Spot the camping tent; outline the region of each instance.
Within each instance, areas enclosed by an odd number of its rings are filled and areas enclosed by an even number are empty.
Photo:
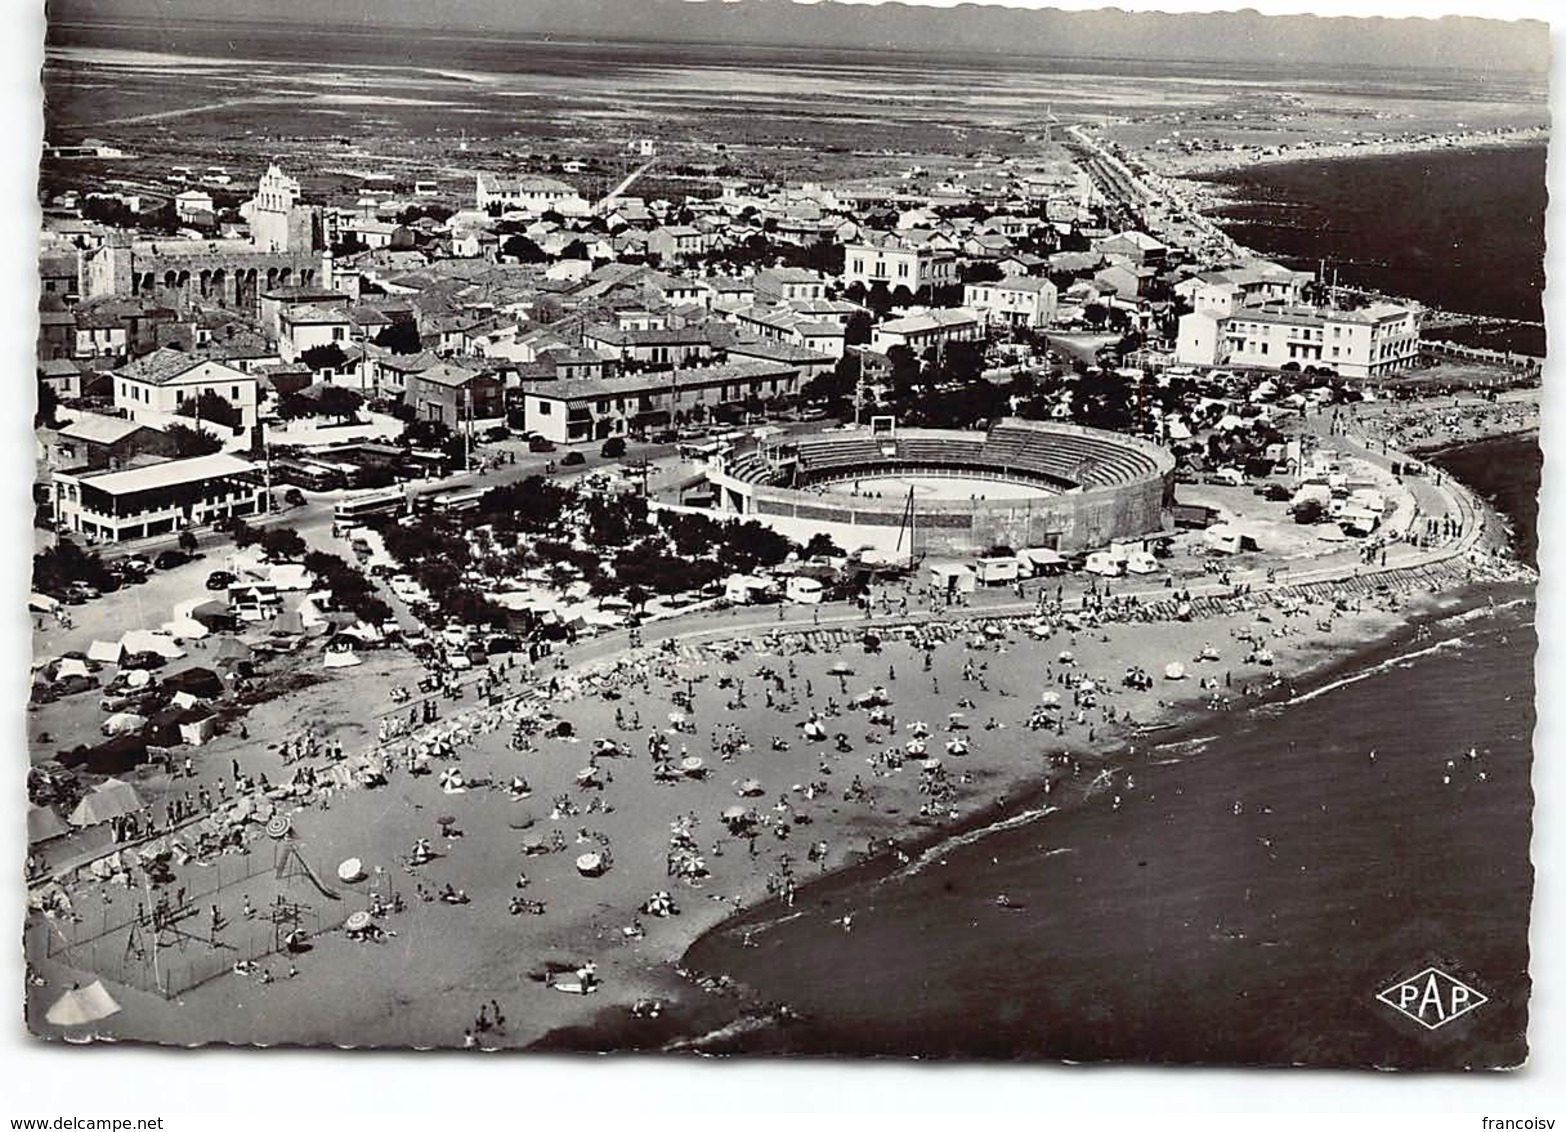
[[[204,624],[194,619],[177,619],[163,623],[161,630],[173,638],[187,640],[195,640],[202,639],[208,636],[210,631]]]
[[[203,705],[183,710],[178,722],[179,730],[183,742],[192,746],[199,746],[217,735],[217,716]]]
[[[177,692],[186,692],[204,699],[214,699],[222,694],[224,687],[221,677],[211,669],[200,667],[195,667],[172,674],[164,680],[164,688]]]
[[[52,613],[59,609],[60,603],[57,599],[35,592],[29,595],[29,610],[33,612]]]
[[[95,980],[86,987],[73,987],[62,995],[47,1011],[45,1017],[50,1024],[58,1026],[79,1026],[102,1020],[119,1012],[121,1007],[104,987],[100,980]]]
[[[268,625],[268,631],[273,634],[282,635],[297,635],[304,633],[304,625],[303,620],[297,612],[289,611],[284,611],[275,616]]]
[[[1028,548],[1021,551],[1018,557],[1031,566],[1032,572],[1035,576],[1056,572],[1065,569],[1066,562],[1062,555],[1056,550],[1048,548]]]
[[[72,657],[66,657],[59,660],[55,673],[55,679],[60,680],[72,677],[86,678],[90,676],[90,670],[85,661]]]
[[[67,820],[71,826],[82,827],[100,824],[114,818],[138,812],[145,808],[145,803],[131,784],[119,779],[111,778],[100,784],[82,798]]]
[[[28,812],[28,842],[30,846],[70,832],[69,826],[51,806],[32,806]]]
[[[103,723],[101,729],[105,735],[112,736],[134,734],[140,732],[146,725],[148,721],[145,717],[133,712],[119,712],[108,717]]]
[[[123,654],[122,645],[116,641],[93,640],[87,651],[88,659],[100,663],[117,664],[121,661]]]
[[[120,644],[126,653],[153,652],[167,659],[177,659],[186,655],[168,634],[146,630],[130,630],[123,635]]]

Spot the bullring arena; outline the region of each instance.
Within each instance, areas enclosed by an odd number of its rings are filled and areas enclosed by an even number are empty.
[[[1124,435],[1059,423],[1006,419],[986,432],[910,429],[836,431],[780,438],[707,469],[717,510],[761,521],[798,540],[825,531],[847,550],[867,546],[890,552],[969,556],[996,546],[1050,548],[1069,553],[1104,546],[1115,540],[1137,538],[1162,529],[1164,508],[1173,500],[1174,457],[1157,445]]]

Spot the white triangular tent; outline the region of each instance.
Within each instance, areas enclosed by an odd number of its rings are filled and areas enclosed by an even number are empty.
[[[105,988],[100,980],[95,980],[86,987],[74,987],[62,995],[47,1011],[45,1017],[50,1024],[61,1026],[79,1026],[102,1020],[119,1012],[121,1007]]]
[[[100,663],[118,664],[123,656],[123,649],[121,643],[116,641],[93,640],[87,651],[88,659]]]

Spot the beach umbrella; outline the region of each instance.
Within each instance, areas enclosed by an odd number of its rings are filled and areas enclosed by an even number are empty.
[[[1040,701],[1043,706],[1059,706],[1061,699],[1060,694],[1054,690],[1046,690],[1041,696]]]
[[[105,988],[100,980],[95,980],[86,987],[75,987],[61,995],[47,1011],[45,1017],[49,1023],[59,1026],[80,1026],[101,1020],[119,1012],[121,1007]]]
[[[576,783],[580,785],[585,785],[595,782],[598,771],[596,767],[592,766],[588,766],[579,770],[575,776]]]
[[[921,765],[922,769],[932,771],[941,769],[943,765],[940,759],[935,757],[932,757],[922,760]]]
[[[1071,664],[1075,662],[1074,654],[1069,650],[1064,650],[1058,654],[1058,662],[1064,664]]]
[[[1166,678],[1172,680],[1178,680],[1186,678],[1186,671],[1184,667],[1179,661],[1172,662],[1165,666],[1164,673]]]
[[[285,815],[275,815],[266,823],[265,830],[267,836],[275,840],[281,839],[287,835],[291,827],[291,819]]]
[[[745,806],[735,804],[724,809],[721,816],[724,821],[730,823],[736,823],[746,821],[750,811]]]
[[[693,755],[682,760],[680,766],[682,771],[688,775],[697,775],[703,772],[704,766],[704,761],[699,757]]]
[[[913,756],[920,756],[925,754],[927,749],[925,742],[920,739],[913,739],[906,744],[904,749],[907,754]]]
[[[764,793],[764,789],[759,781],[753,778],[749,778],[738,784],[737,789],[738,795],[742,797],[751,797],[758,796]]]
[[[337,873],[338,878],[345,883],[354,883],[364,878],[365,874],[362,863],[358,857],[351,857],[346,859],[338,866]]]
[[[351,934],[362,932],[368,928],[372,922],[369,912],[364,910],[358,910],[348,916],[344,924],[345,930]]]
[[[451,793],[465,789],[464,782],[461,772],[455,768],[447,768],[441,772],[438,782],[444,792]]]
[[[854,671],[852,667],[843,662],[839,661],[830,666],[827,671],[829,675],[840,676],[844,676],[853,675]]]
[[[915,721],[908,726],[908,731],[916,737],[926,737],[930,732],[930,728],[924,721]]]
[[[601,875],[604,871],[603,857],[599,854],[590,852],[582,854],[576,858],[575,866],[581,875],[592,877]]]

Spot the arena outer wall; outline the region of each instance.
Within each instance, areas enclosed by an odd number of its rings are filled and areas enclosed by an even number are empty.
[[[1175,459],[1166,449],[1136,438],[1065,424],[1007,419],[987,433],[900,429],[877,437],[866,431],[848,431],[789,438],[802,452],[820,445],[873,444],[881,451],[870,458],[833,466],[825,480],[849,476],[958,474],[1033,485],[1048,481],[1058,494],[1031,498],[970,500],[916,499],[913,507],[917,551],[932,556],[970,557],[995,546],[1053,548],[1069,554],[1105,546],[1113,541],[1139,538],[1163,530],[1165,509],[1173,500]],[[831,534],[846,550],[865,545],[894,551],[904,524],[906,498],[869,498],[825,493],[734,474],[734,461],[707,471],[718,511],[767,523],[793,538],[803,539],[818,530]],[[1036,457],[1024,461],[1002,453],[996,436],[1020,434]],[[948,449],[962,457],[951,461],[910,457],[909,448],[921,453]]]

